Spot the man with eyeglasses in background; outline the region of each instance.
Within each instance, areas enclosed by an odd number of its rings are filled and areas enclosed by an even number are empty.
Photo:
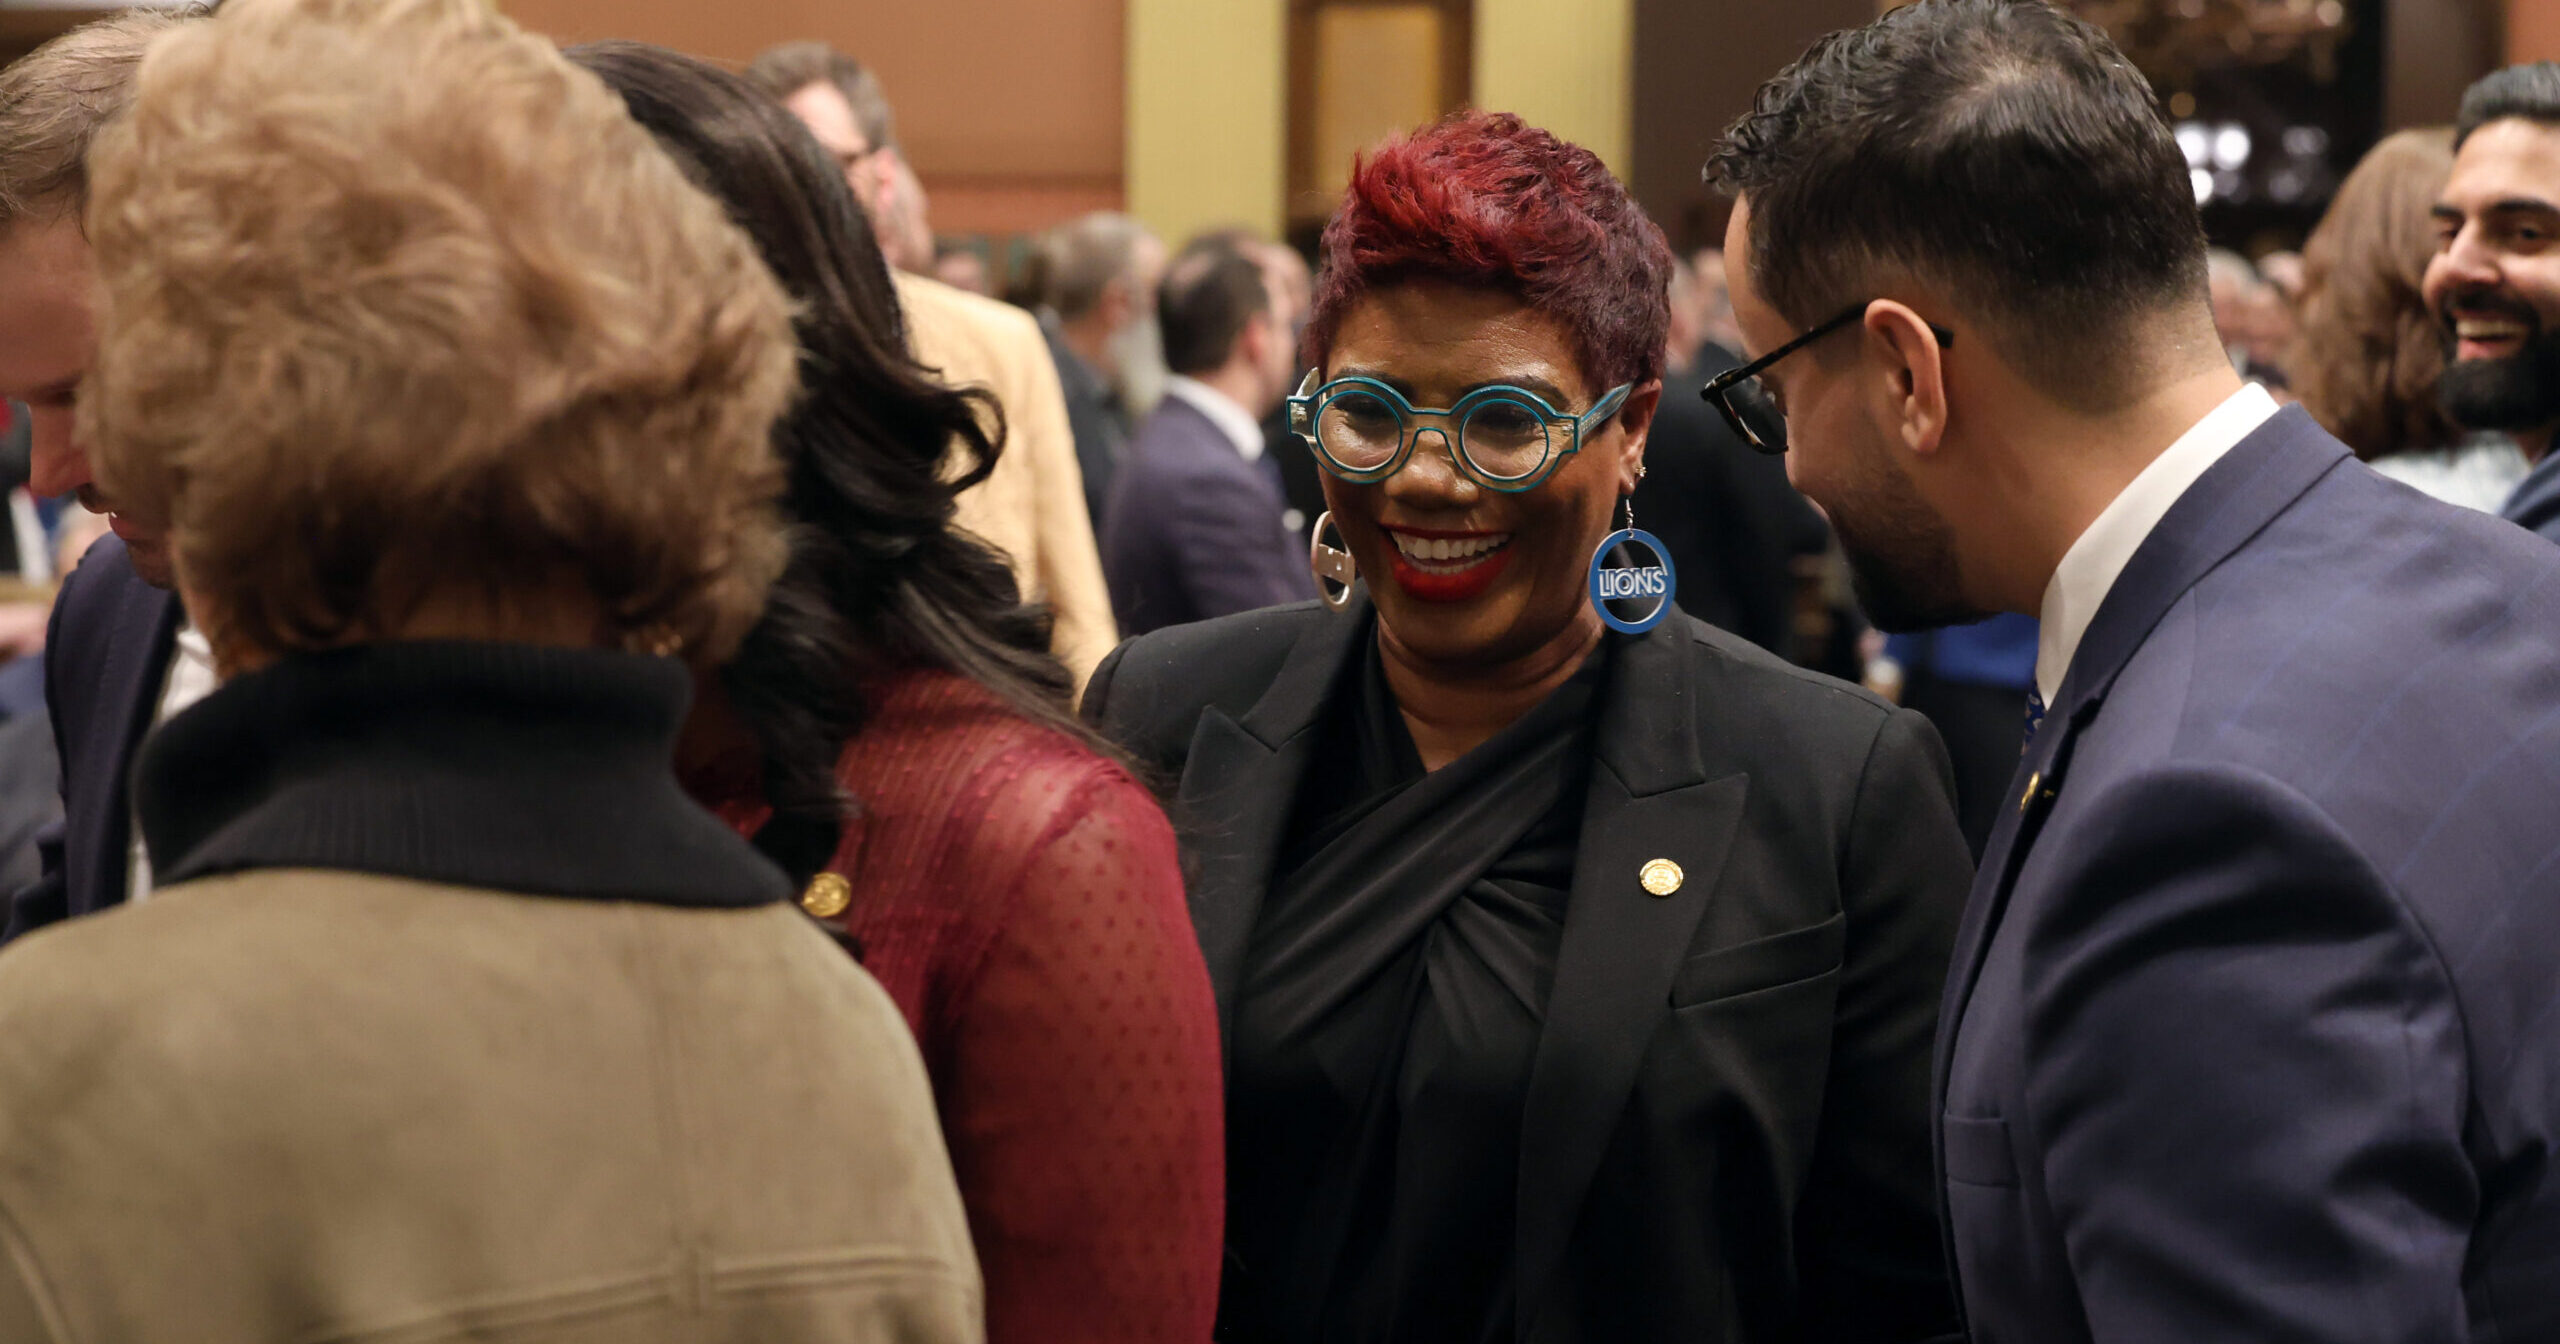
[[[2025,753],[1967,906],[1941,1016],[1933,1122],[1950,1247],[1972,1338],[1981,1342],[2560,1340],[2560,1187],[2547,1170],[2560,1124],[2560,834],[2548,822],[2553,762],[2560,759],[2560,554],[2517,529],[2383,481],[2305,415],[2240,382],[2212,327],[2203,235],[2182,157],[2146,81],[2094,25],[2033,0],[1923,0],[1820,43],[1763,89],[1709,163],[1709,178],[1737,198],[1727,241],[1734,307],[1754,362],[1714,381],[1710,394],[1830,514],[1876,623],[1900,631],[2019,611],[2043,618]]]

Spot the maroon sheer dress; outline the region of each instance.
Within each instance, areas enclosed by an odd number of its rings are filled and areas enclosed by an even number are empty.
[[[851,905],[822,923],[849,940],[910,1021],[928,1066],[985,1279],[990,1344],[1207,1341],[1217,1298],[1223,1211],[1222,1083],[1214,1001],[1184,902],[1174,835],[1154,799],[1121,768],[1010,711],[979,685],[951,674],[916,672],[871,687],[872,719],[843,757],[841,778],[860,805],[829,868],[850,881]],[[769,814],[750,782],[744,789],[696,787],[725,819],[750,834]]]

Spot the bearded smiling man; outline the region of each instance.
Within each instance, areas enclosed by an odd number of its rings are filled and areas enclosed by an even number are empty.
[[[1969,1333],[1978,1344],[2318,1340],[2328,1344],[2560,1339],[2560,1041],[2560,837],[2547,822],[2560,717],[2560,552],[2511,526],[2383,481],[2307,416],[2240,382],[2214,335],[2202,232],[2183,160],[2147,82],[2097,28],[2037,0],[1923,0],[1820,43],[1763,89],[1708,168],[1737,199],[1727,240],[1733,305],[1754,364],[1719,378],[1728,414],[1826,508],[1888,629],[2007,611],[2040,615],[2037,724],[1969,898],[1941,1011],[1932,1118],[1944,1215]],[[2463,358],[2512,357],[2560,320],[2560,285],[2538,247],[2552,236],[2558,173],[2459,200]],[[2467,148],[2482,151],[2560,130],[2497,120]],[[2471,219],[2527,265],[2492,266]]]
[[[2560,422],[2560,64],[2547,62],[2508,68],[2484,77],[2467,91],[2458,114],[2456,163],[2435,212],[2442,247],[2425,274],[2424,295],[2445,326],[2449,355],[2438,393],[2446,412],[2466,427],[2507,432],[2534,467],[2503,508],[2501,516],[2560,542],[2560,457],[2550,453]]]

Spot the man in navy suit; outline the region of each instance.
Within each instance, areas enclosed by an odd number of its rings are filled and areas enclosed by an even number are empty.
[[[108,516],[113,533],[93,547],[56,597],[45,650],[46,698],[60,755],[64,818],[61,828],[39,837],[42,877],[12,899],[3,937],[142,897],[149,889],[148,865],[133,837],[126,785],[132,756],[149,727],[212,688],[211,658],[171,592],[171,562],[164,536],[154,525],[118,514],[93,479],[74,422],[74,396],[92,357],[92,266],[79,218],[86,199],[85,153],[97,129],[123,105],[127,86],[151,38],[189,16],[138,11],[73,30],[0,72],[0,393],[28,405],[32,425],[30,490],[43,497],[74,493],[85,507]]]
[[[2534,467],[2502,508],[2502,516],[2560,542],[2560,455],[2551,451],[2560,429],[2560,246],[2560,85],[2560,63],[2544,62],[2495,71],[2467,90],[2457,119],[2456,162],[2435,208],[2441,246],[2423,277],[2425,298],[2444,326],[2448,355],[2438,394],[2448,414],[2466,427],[2506,432]]]
[[[1116,617],[1125,635],[1313,597],[1316,591],[1303,546],[1284,520],[1286,508],[1277,464],[1266,457],[1262,418],[1280,403],[1293,368],[1290,336],[1264,270],[1233,238],[1215,235],[1190,243],[1168,266],[1158,292],[1159,323],[1170,377],[1165,398],[1142,426],[1114,484],[1102,538],[1103,563]]]
[[[2560,830],[2549,817],[2560,766],[2560,550],[2499,520],[2430,501],[2372,474],[2307,417],[2240,383],[2216,342],[2189,171],[2145,81],[2093,25],[2031,0],[1923,0],[1811,48],[1728,133],[1708,171],[1738,197],[1728,238],[1734,304],[1761,382],[1726,398],[1831,517],[1879,624],[1905,630],[2007,610],[2041,616],[2031,736],[1961,925],[1941,1020],[1935,1122],[1949,1242],[1972,1337],[1981,1344],[2560,1340]]]

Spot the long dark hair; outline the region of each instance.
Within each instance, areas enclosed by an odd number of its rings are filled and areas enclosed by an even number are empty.
[[[791,557],[759,623],[721,675],[724,691],[762,750],[764,791],[775,812],[755,843],[802,882],[822,868],[835,850],[848,801],[836,780],[839,757],[867,718],[862,678],[889,668],[925,665],[974,679],[1021,716],[1100,748],[1072,712],[1073,678],[1050,652],[1051,619],[1045,607],[1025,602],[1003,555],[952,525],[956,494],[986,479],[1001,449],[1002,414],[987,392],[946,388],[910,358],[897,295],[868,221],[836,167],[796,119],[737,75],[649,44],[611,40],[571,49],[569,59],[601,77],[697,183],[725,205],[797,304],[803,398],[776,434],[789,479],[783,508],[791,524]],[[967,470],[946,475],[954,447]]]

